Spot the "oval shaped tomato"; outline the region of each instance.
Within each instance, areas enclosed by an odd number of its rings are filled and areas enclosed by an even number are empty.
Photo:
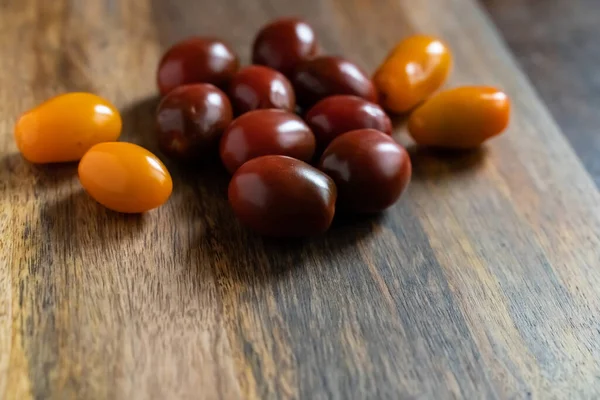
[[[447,78],[452,64],[452,58],[448,47],[440,40],[434,37],[421,35],[415,35],[400,42],[392,51],[374,75],[373,80],[380,96],[380,102],[387,110],[397,113],[402,113],[410,110],[427,98],[443,84]]]
[[[24,158],[33,163],[51,163],[77,161],[93,146],[98,143],[116,141],[120,135],[122,127],[121,117],[117,109],[108,101],[96,95],[89,93],[66,93],[52,98],[23,114],[16,123],[14,135],[18,147]]]
[[[100,143],[90,149],[79,162],[78,173],[80,181],[87,193],[99,203],[112,210],[124,213],[141,213],[160,206],[168,200],[172,191],[172,180],[168,171],[161,161],[153,154],[147,150],[137,145],[123,142]]]
[[[507,95],[498,89],[491,87],[466,86],[442,92],[433,97],[412,113],[408,123],[408,131],[418,145],[462,149],[473,148],[479,146],[486,140],[501,133],[508,126],[510,115],[510,101]]]

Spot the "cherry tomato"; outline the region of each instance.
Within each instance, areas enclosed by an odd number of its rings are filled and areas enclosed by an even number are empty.
[[[508,126],[510,115],[510,101],[506,94],[493,87],[461,87],[437,94],[414,111],[409,120],[408,127],[409,132],[417,144],[426,146],[465,149],[473,148],[480,145],[486,140],[501,133]]]
[[[232,111],[230,103],[226,95],[216,87],[210,84],[191,84],[177,87],[164,97],[158,107],[156,119],[157,123],[158,141],[161,151],[170,157],[187,162],[201,162],[217,150],[220,137],[232,120]]]
[[[296,68],[292,81],[296,94],[298,104],[303,107],[310,107],[320,100],[327,97],[340,94],[353,95],[363,98],[371,102],[377,102],[377,93],[373,84],[364,71],[355,64],[339,57],[329,56],[321,56],[305,62],[301,64]]]
[[[172,46],[163,56],[159,64],[157,74],[157,82],[161,95],[165,95],[176,87],[186,84],[199,83],[209,83],[226,90],[227,86],[238,69],[239,65],[238,57],[228,45],[222,41],[214,38],[191,37]]]
[[[271,68],[258,65],[253,65],[244,68],[238,72],[231,82],[228,92],[233,107],[237,116],[256,109],[266,109],[273,108],[285,110],[291,112],[295,112],[295,96],[293,88],[289,80],[281,73]]]
[[[257,110],[244,114],[232,122],[222,137],[220,145],[220,153],[223,163],[231,174],[244,163],[253,158],[266,155],[285,155],[304,161],[311,161],[315,151],[315,139],[311,130],[300,117],[282,110],[269,109],[265,110]]]
[[[325,232],[331,224],[335,212],[336,188],[332,180],[319,170],[299,160],[284,156],[263,156],[249,161],[240,167],[231,179],[228,192],[229,201],[236,216],[245,225],[263,235],[281,237],[299,237],[319,234]]]
[[[304,21],[294,18],[283,18],[274,21],[263,27],[258,34],[254,41],[252,58],[253,64],[265,65],[279,71],[290,78],[297,65],[303,61],[313,58],[318,53],[318,45],[315,33],[312,27]]]
[[[89,195],[102,205],[114,211],[125,213],[141,213],[160,206],[168,200],[172,191],[172,181],[169,173],[161,161],[153,154],[147,150],[134,144],[122,142],[100,143],[93,147],[84,155],[79,164],[78,171],[80,182]]]
[[[334,139],[342,134],[353,130],[367,128],[375,129],[391,135],[392,131],[392,127],[390,119],[379,105],[367,101],[359,97],[347,95],[337,95],[323,99],[310,109],[306,115],[305,120],[315,135],[318,145],[322,150]]]
[[[446,45],[438,39],[430,36],[416,35],[401,41],[391,52],[375,74],[373,80],[379,92],[381,104],[390,111],[397,113],[402,113],[408,111],[433,94],[446,80],[451,67],[452,59],[450,52]]]
[[[343,134],[331,142],[322,156],[319,168],[334,180],[338,190],[338,207],[347,211],[362,213],[372,213],[382,211],[395,203],[406,188],[410,180],[412,171],[410,159],[406,150],[395,142],[390,136],[373,129],[360,129]]]
[[[98,143],[117,140],[120,135],[122,127],[122,121],[118,110],[105,99],[90,93],[66,93],[52,98],[23,114],[18,120],[15,127],[14,134],[17,146],[25,159],[33,163],[51,163],[77,161],[94,145]]]

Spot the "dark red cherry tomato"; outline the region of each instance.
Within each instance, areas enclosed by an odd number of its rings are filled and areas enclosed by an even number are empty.
[[[306,163],[296,159],[284,156],[263,156],[249,161],[240,167],[231,179],[228,192],[229,201],[237,218],[245,225],[263,235],[279,237],[298,237],[314,235],[325,232],[330,226],[335,212],[336,188],[332,180],[322,172]]]
[[[314,133],[318,145],[322,150],[334,139],[342,134],[353,130],[369,128],[379,130],[391,136],[392,131],[392,125],[390,119],[384,111],[379,105],[367,101],[360,97],[347,95],[337,95],[323,99],[310,109],[306,115],[305,120]]]
[[[292,83],[296,92],[297,103],[303,107],[310,107],[320,100],[327,97],[340,94],[353,95],[363,98],[371,102],[377,103],[377,92],[372,82],[365,72],[355,64],[339,57],[329,56],[322,56],[304,62],[297,67],[292,78]]]
[[[178,43],[171,47],[163,56],[159,64],[157,74],[157,82],[161,95],[165,95],[176,87],[181,85],[195,83],[211,83],[225,90],[239,67],[238,58],[229,46],[220,40],[212,38],[192,37]]]
[[[258,65],[253,65],[244,68],[237,73],[230,84],[228,93],[236,115],[240,115],[256,109],[266,109],[273,108],[280,109],[291,112],[295,111],[295,96],[294,91],[290,82],[283,74],[271,68]]]
[[[302,20],[294,18],[282,18],[272,22],[262,28],[255,39],[253,46],[253,54],[252,59],[253,63],[267,66],[275,69],[290,77],[297,65],[301,62],[309,59],[315,56],[318,51],[318,45],[315,33],[311,26]]]
[[[353,212],[364,213],[377,212],[386,209],[396,202],[409,183],[412,171],[410,159],[407,151],[389,136],[379,131],[371,129],[362,129],[346,133],[333,140],[324,153],[320,162],[319,168],[333,179],[338,189],[338,208]]]
[[[241,116],[234,120],[223,135],[220,145],[220,153],[223,163],[229,172],[233,173],[243,164],[250,159],[266,155],[283,155],[309,162],[315,153],[315,138],[310,129],[302,119],[295,115],[281,110],[269,109],[252,111]]]
[[[178,87],[165,96],[159,105],[156,116],[159,146],[162,152],[171,157],[185,161],[200,161],[218,148],[219,139],[232,120],[232,111],[230,103],[226,95],[216,87],[210,84],[193,84]]]

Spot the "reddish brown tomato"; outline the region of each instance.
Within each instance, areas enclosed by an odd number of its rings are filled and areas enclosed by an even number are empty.
[[[319,147],[323,149],[334,139],[344,133],[354,130],[368,128],[375,129],[391,135],[392,127],[390,119],[384,111],[379,105],[367,101],[359,97],[347,95],[338,95],[325,98],[316,104],[306,115],[305,120],[314,133]]]
[[[325,151],[321,159],[319,168],[333,179],[338,189],[338,207],[351,212],[364,213],[370,213],[382,211],[395,203],[407,186],[410,180],[412,171],[410,159],[406,150],[395,142],[391,137],[379,131],[371,129],[362,129],[346,133],[332,141]]]
[[[302,63],[296,69],[292,81],[296,94],[298,104],[303,107],[310,107],[320,100],[327,97],[340,94],[353,95],[364,98],[368,101],[377,103],[377,92],[372,82],[363,70],[356,65],[340,57],[328,56],[322,56]]]
[[[256,110],[245,114],[234,120],[223,135],[220,145],[220,155],[224,165],[231,174],[248,160],[265,155],[285,155],[307,162],[311,160],[315,151],[315,138],[310,129],[302,119],[295,115],[281,110],[270,109],[266,110]]]
[[[302,20],[294,18],[282,18],[272,22],[262,28],[255,39],[253,46],[253,54],[252,59],[254,64],[264,65],[275,69],[290,77],[297,65],[303,61],[310,59],[316,55],[318,51],[318,45],[315,33],[311,26]]]
[[[188,162],[193,161],[200,161],[217,150],[220,137],[232,120],[232,111],[230,103],[226,95],[216,87],[210,84],[191,84],[177,87],[164,98],[159,105],[156,119],[157,123],[158,139],[159,146],[162,152],[173,158]]]
[[[298,237],[314,235],[325,232],[330,226],[335,212],[336,190],[334,182],[324,173],[304,162],[286,156],[263,156],[249,161],[239,168],[231,180],[228,191],[229,201],[237,218],[245,225],[263,235],[279,237]]]
[[[236,75],[231,82],[228,93],[236,115],[240,115],[247,112],[257,109],[264,109],[275,108],[293,112],[295,108],[295,96],[294,91],[290,82],[283,74],[271,68],[258,65],[253,65],[242,69]]]
[[[157,74],[157,82],[161,95],[165,95],[176,87],[186,84],[197,83],[211,83],[225,90],[239,67],[239,59],[229,46],[220,40],[212,38],[193,37],[173,45],[164,55],[159,64]]]

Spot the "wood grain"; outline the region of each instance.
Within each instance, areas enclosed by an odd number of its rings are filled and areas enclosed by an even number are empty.
[[[594,183],[476,3],[471,0],[326,0],[286,1],[99,0],[0,0],[0,230],[0,396],[10,399],[300,398],[304,399],[523,398],[596,398],[600,393],[600,269],[600,197]],[[166,161],[175,179],[175,193],[167,205],[143,216],[124,216],[109,212],[88,199],[77,182],[74,165],[39,167],[29,165],[17,154],[11,132],[18,114],[53,94],[75,90],[93,91],[109,98],[121,108],[125,122],[124,137],[156,151],[152,121],[156,91],[153,77],[159,55],[171,43],[190,34],[210,34],[226,38],[247,61],[251,37],[260,25],[277,15],[302,15],[313,23],[327,52],[347,55],[371,72],[395,41],[412,32],[428,32],[446,37],[455,52],[456,67],[450,84],[483,83],[502,86],[514,99],[514,117],[509,131],[480,151],[461,155],[440,155],[411,148],[415,171],[411,187],[399,204],[378,218],[341,221],[324,237],[298,242],[280,242],[258,238],[237,225],[225,200],[227,178],[221,169],[189,171]],[[397,127],[396,137],[410,147],[402,126]]]
[[[513,0],[482,0],[513,52],[558,123],[560,127],[596,183],[600,186],[600,137],[597,130],[600,125],[600,75],[596,67],[600,59],[600,47],[596,38],[600,36],[600,8],[596,0],[547,0],[542,2]]]

